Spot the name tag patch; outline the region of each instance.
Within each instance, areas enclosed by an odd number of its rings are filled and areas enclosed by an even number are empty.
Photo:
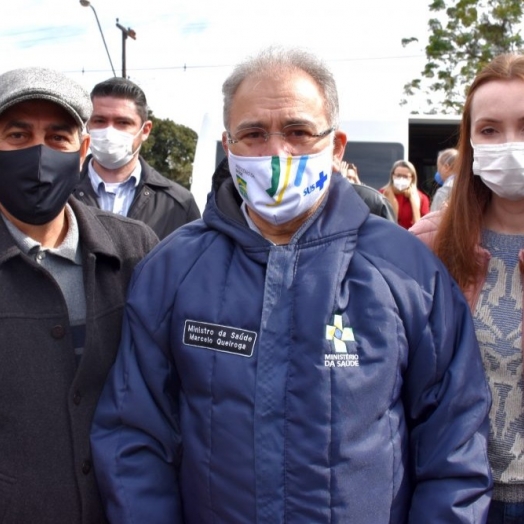
[[[238,355],[248,357],[252,356],[257,334],[256,332],[220,325],[201,322],[193,320],[185,320],[184,335],[183,340],[184,344]]]

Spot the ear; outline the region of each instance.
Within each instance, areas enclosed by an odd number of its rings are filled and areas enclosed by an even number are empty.
[[[90,141],[90,136],[87,134],[81,136],[81,142],[79,151],[80,157],[80,169],[81,169],[87,155],[89,149]]]
[[[340,130],[336,130],[334,138],[333,159],[333,163],[332,168],[334,172],[340,172],[341,166],[341,162],[343,158],[344,153],[347,141],[347,137],[345,133]]]
[[[153,126],[152,121],[148,120],[146,121],[145,121],[143,125],[142,132],[141,137],[142,135],[142,141],[144,141],[148,138]]]
[[[228,136],[226,131],[225,130],[222,134],[222,145],[227,158],[228,154],[228,150],[229,152],[228,144],[227,139],[228,141]]]

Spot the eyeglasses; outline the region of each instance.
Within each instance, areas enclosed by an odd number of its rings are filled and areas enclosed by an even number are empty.
[[[260,146],[266,143],[271,135],[276,135],[281,136],[284,141],[290,145],[303,147],[308,145],[317,139],[324,137],[330,134],[336,128],[332,127],[320,133],[315,133],[312,127],[306,124],[296,124],[283,127],[282,132],[268,132],[261,128],[254,127],[242,129],[237,132],[235,136],[228,134],[228,144],[235,144],[240,143],[247,147],[253,147]]]

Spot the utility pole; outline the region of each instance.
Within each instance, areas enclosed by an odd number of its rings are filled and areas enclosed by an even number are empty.
[[[93,12],[100,32],[105,49],[108,57],[113,74],[116,78],[116,75],[111,58],[104,36],[97,14],[97,13],[93,5],[92,6],[89,0],[80,0],[80,4],[85,7],[89,7],[91,8]]]
[[[128,27],[127,29],[119,23],[119,19],[117,17],[116,21],[116,25],[122,32],[122,77],[127,79],[126,70],[126,41],[129,36],[136,41],[136,32],[132,29]]]

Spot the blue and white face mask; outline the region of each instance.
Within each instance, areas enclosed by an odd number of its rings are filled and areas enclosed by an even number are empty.
[[[331,177],[333,158],[333,149],[332,144],[320,152],[312,155],[293,156],[263,156],[255,157],[237,156],[229,152],[228,159],[231,176],[238,191],[247,206],[254,210],[257,214],[268,222],[277,225],[285,223],[303,214],[313,207],[327,191]]]

